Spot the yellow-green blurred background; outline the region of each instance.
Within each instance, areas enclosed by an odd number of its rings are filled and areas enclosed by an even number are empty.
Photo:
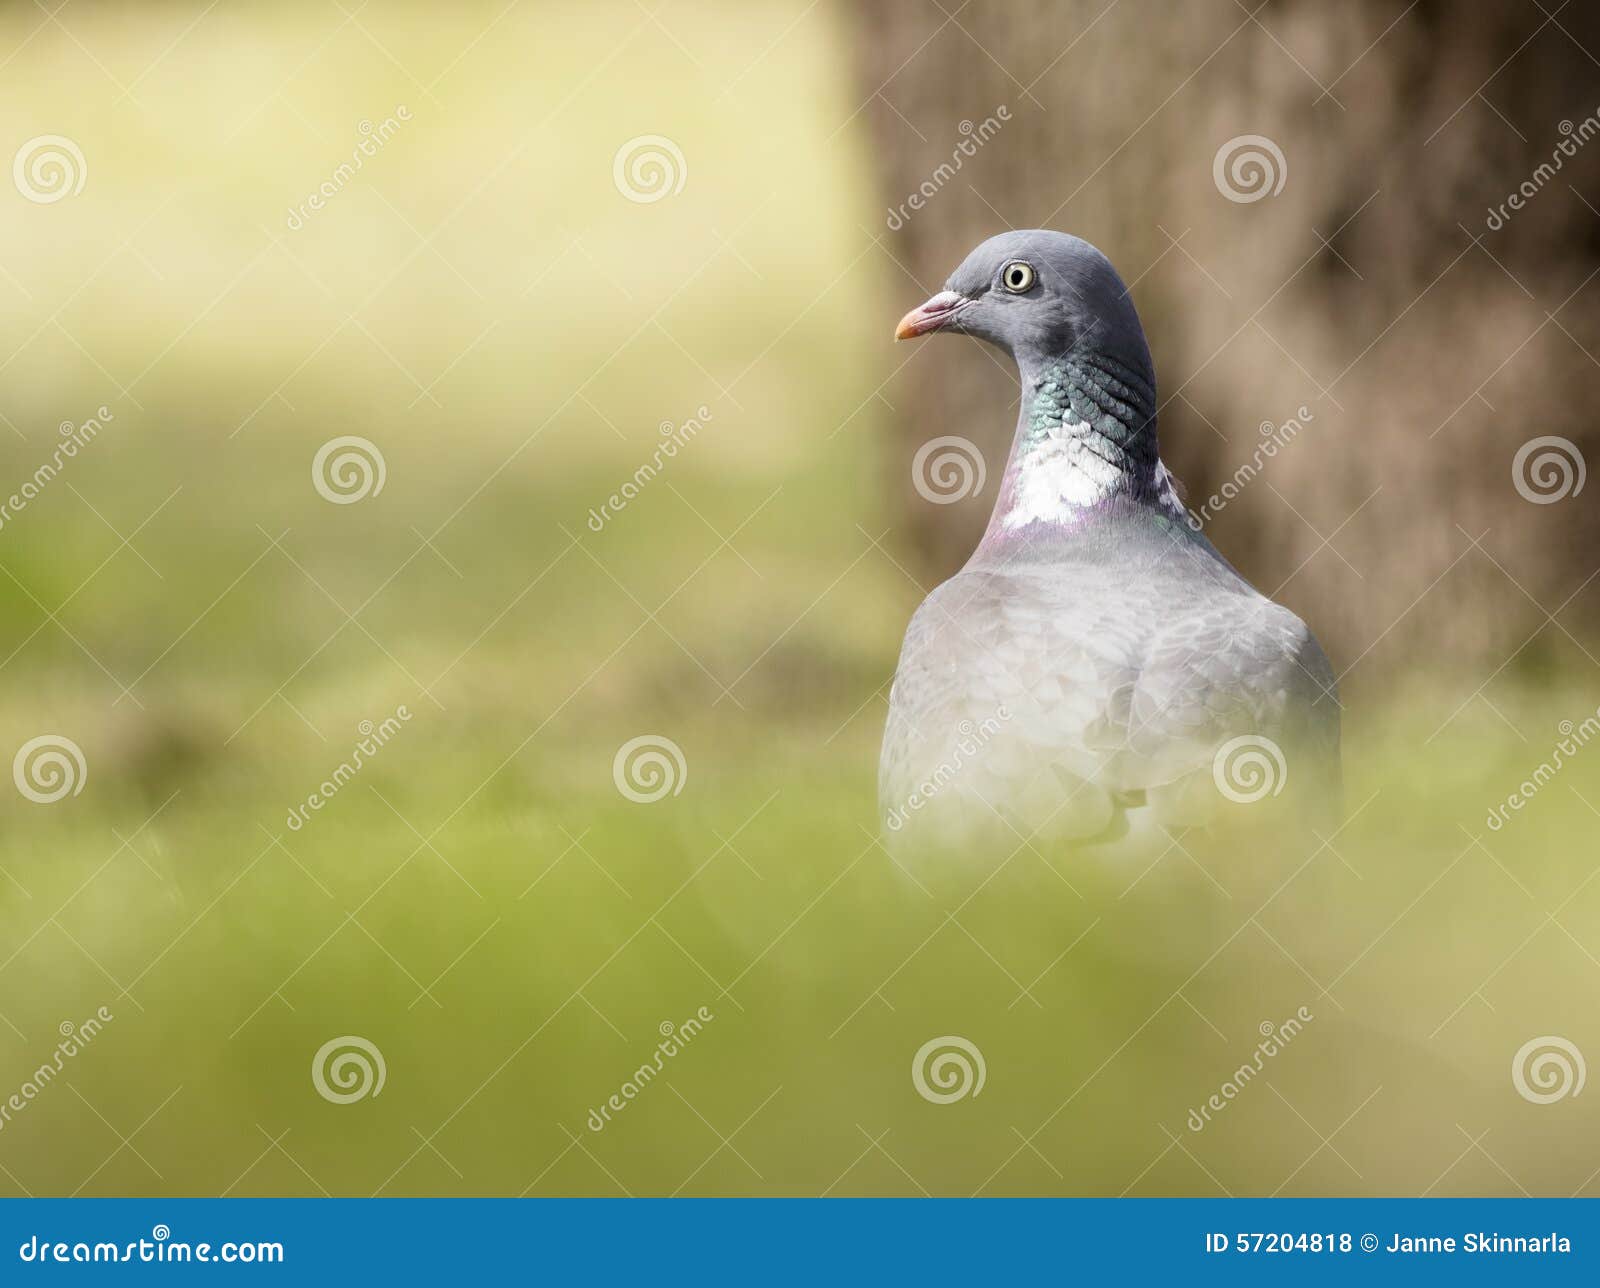
[[[960,259],[976,209],[969,189],[917,216],[915,253],[884,227],[886,160],[869,30],[834,4],[88,4],[0,9],[0,153],[58,134],[82,150],[83,190],[43,204],[0,186],[0,493],[20,486],[56,450],[60,425],[111,412],[100,435],[0,526],[0,719],[7,755],[47,733],[82,748],[83,790],[50,804],[0,797],[0,1101],[55,1058],[62,1025],[115,1016],[0,1127],[0,1191],[39,1194],[1587,1193],[1596,1167],[1594,1093],[1540,1106],[1514,1090],[1512,1055],[1547,1033],[1600,1052],[1600,884],[1593,884],[1600,750],[1577,756],[1500,832],[1484,819],[1600,702],[1591,634],[1549,600],[1534,665],[1480,627],[1495,603],[1455,592],[1365,614],[1363,573],[1390,592],[1381,527],[1366,527],[1338,599],[1308,578],[1280,595],[1343,647],[1342,672],[1381,644],[1383,666],[1345,681],[1350,825],[1321,850],[1167,856],[1149,870],[1087,870],[1025,846],[1004,866],[908,878],[874,842],[875,751],[900,634],[936,563],[903,514],[910,444],[963,426],[900,419],[932,378],[993,383],[992,435],[1013,421],[1003,385],[975,347],[894,351],[892,322],[938,283],[913,258]],[[1070,208],[1053,222],[1096,239],[1123,268],[1148,314],[1187,262],[1141,249],[1160,211],[1075,225]],[[937,1036],[961,1035],[984,1053],[983,1093],[943,1106],[916,1094],[911,1057]],[[344,434],[370,439],[385,462],[382,492],[331,505],[312,484],[318,448]],[[382,1094],[339,1105],[316,1094],[313,1053],[348,1034],[383,1052]],[[618,792],[612,758],[637,736],[670,738],[685,761],[678,793],[644,805]],[[619,148],[661,135],[681,152],[681,191],[636,203],[613,180]],[[1203,1132],[1185,1120],[1298,1007],[1317,1017]],[[1217,443],[1181,404],[1171,410],[1182,451],[1239,464],[1265,411],[1241,396]],[[716,1016],[602,1132],[585,1121],[699,1007]],[[291,830],[288,815],[397,707],[413,717],[310,822]],[[705,427],[599,532],[588,519],[687,418]],[[982,5],[939,29],[944,65],[987,59]],[[1074,56],[1034,86],[1064,130],[1099,110],[1072,95]],[[1555,548],[1589,495],[1504,512]],[[1332,530],[1358,501],[1282,477],[1284,500]],[[1360,419],[1327,408],[1306,462],[1360,452]],[[318,212],[289,217],[368,138],[363,121],[388,137]],[[1223,551],[1259,579],[1279,556],[1220,529]],[[1093,171],[1091,157],[1019,158],[999,136],[994,165]],[[1477,644],[1443,669],[1429,650],[1454,620]],[[1130,128],[1183,78],[1179,64],[1140,88]],[[933,159],[961,137],[904,105]],[[1505,423],[1488,478],[1537,427]],[[1169,388],[1188,374],[1176,344],[1155,353]],[[1213,146],[1244,123],[1195,142],[1202,191]],[[1426,424],[1394,472],[1418,474]]]

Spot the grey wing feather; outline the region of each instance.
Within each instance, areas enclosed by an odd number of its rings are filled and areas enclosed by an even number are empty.
[[[935,590],[912,619],[893,688],[880,772],[880,799],[887,813],[926,813],[951,827],[1003,818],[1024,831],[1035,826],[1066,837],[1090,837],[1110,827],[1131,802],[1155,801],[1173,822],[1203,821],[1215,753],[1232,736],[1255,733],[1282,743],[1306,776],[1337,780],[1338,726],[1332,671],[1308,629],[1293,613],[1260,596],[1218,562],[1228,576],[1209,574],[1197,585],[1190,568],[1121,582],[1093,564],[1046,576],[1027,570],[968,569]]]

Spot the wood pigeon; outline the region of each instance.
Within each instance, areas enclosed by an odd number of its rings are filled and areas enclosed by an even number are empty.
[[[909,623],[892,688],[879,773],[880,810],[886,830],[907,842],[963,845],[985,834],[1008,846],[1042,838],[1119,854],[1165,844],[1184,829],[1285,794],[1326,807],[1339,793],[1339,705],[1331,665],[1304,622],[1245,582],[1197,528],[1157,452],[1155,375],[1141,324],[1122,278],[1098,249],[1075,236],[1037,229],[1004,233],[977,246],[938,293],[899,322],[896,339],[952,331],[990,342],[1016,361],[1022,399],[1013,446],[986,533],[964,569],[930,593]]]

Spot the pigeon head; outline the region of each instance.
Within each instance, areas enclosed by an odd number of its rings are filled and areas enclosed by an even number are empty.
[[[1127,288],[1104,254],[1081,238],[1046,230],[1007,232],[981,243],[951,275],[941,291],[900,320],[897,339],[951,330],[987,341],[1013,356],[1021,381],[1016,437],[985,543],[1008,540],[1008,532],[1060,528],[1103,503],[1122,496],[1153,503],[1177,519],[1185,513],[1158,453],[1156,384],[1148,347]]]
[[[1025,376],[1058,357],[1074,352],[1099,353],[1118,360],[1141,374],[1154,376],[1143,331],[1126,286],[1105,256],[1091,244],[1074,236],[1045,229],[1003,233],[980,244],[949,277],[944,289],[901,319],[895,338],[905,339],[940,331],[958,332],[984,340],[1013,355]]]

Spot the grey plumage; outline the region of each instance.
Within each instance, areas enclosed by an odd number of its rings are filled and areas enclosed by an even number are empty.
[[[1256,592],[1192,525],[1157,451],[1155,379],[1143,332],[1126,288],[1103,254],[1079,239],[1046,230],[1005,234],[978,246],[935,297],[901,322],[900,336],[950,329],[994,343],[1016,359],[1023,388],[1016,438],[988,530],[966,567],[927,597],[908,628],[892,691],[880,767],[880,802],[891,833],[957,842],[988,831],[1014,840],[1033,835],[1117,848],[1210,820],[1231,801],[1252,799],[1265,775],[1267,796],[1287,786],[1325,799],[1338,791],[1338,706],[1330,664],[1303,621]]]

